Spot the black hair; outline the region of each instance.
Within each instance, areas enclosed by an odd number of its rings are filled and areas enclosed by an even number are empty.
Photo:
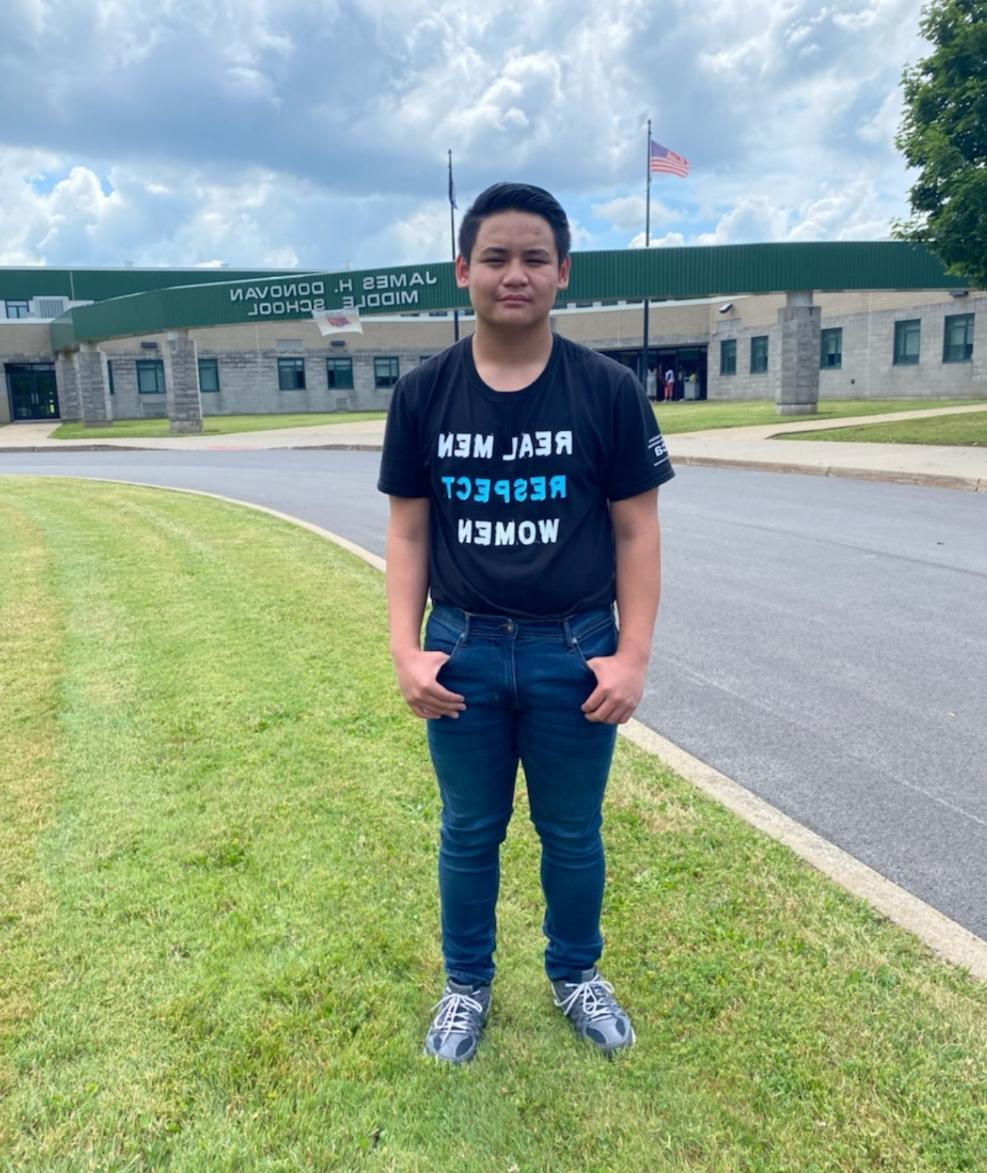
[[[566,213],[556,199],[547,190],[528,184],[500,182],[485,189],[474,201],[464,216],[459,231],[459,252],[469,264],[481,223],[487,216],[506,211],[520,211],[540,216],[547,221],[552,230],[560,264],[570,253],[571,235]]]

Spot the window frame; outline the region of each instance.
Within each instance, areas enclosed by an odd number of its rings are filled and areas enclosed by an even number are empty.
[[[197,363],[200,393],[205,394],[219,393],[221,389],[220,385],[218,359],[214,358],[199,358]],[[215,386],[206,388],[208,387],[203,386],[203,366],[207,366],[213,370],[215,377]]]
[[[767,373],[769,358],[769,335],[759,335],[750,337],[750,374]],[[757,355],[758,365],[754,364]]]
[[[921,319],[903,319],[894,321],[893,366],[904,365],[919,365],[921,353]],[[915,339],[915,353],[911,354],[908,349],[908,340],[913,334]]]
[[[943,363],[971,362],[973,356],[975,315],[971,312],[955,315],[945,315],[944,320],[943,343]],[[963,325],[964,341],[958,346],[950,341],[950,332],[958,323]],[[963,353],[958,355],[953,353],[956,348],[961,349]]]
[[[400,376],[399,361],[398,356],[374,356],[374,386],[377,390],[393,388]],[[388,369],[386,374],[381,371],[385,363]]]
[[[137,391],[140,395],[166,394],[166,381],[164,359],[135,359]],[[155,385],[153,389],[148,389],[142,386],[142,374],[153,371]]]
[[[354,390],[354,383],[353,360],[351,356],[327,356],[326,363],[327,386],[331,390]],[[347,372],[348,382],[339,382],[339,376],[341,372]]]
[[[278,379],[278,391],[283,392],[306,390],[305,358],[296,356],[294,357],[278,357],[277,361]],[[291,376],[290,385],[286,385],[287,375]]]
[[[821,328],[820,335],[820,369],[842,369],[842,327]],[[836,349],[827,351],[827,342],[836,339]],[[834,358],[835,361],[827,362],[827,358]]]
[[[726,377],[731,377],[736,375],[737,371],[737,339],[720,339],[720,375]],[[725,361],[729,355],[729,366]]]
[[[30,301],[22,299],[11,299],[5,301],[5,312],[7,320],[22,320],[30,317]],[[18,312],[12,312],[13,307]],[[22,308],[24,312],[20,312]]]

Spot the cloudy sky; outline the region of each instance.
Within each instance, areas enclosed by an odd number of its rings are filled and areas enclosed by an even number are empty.
[[[495,0],[77,0],[0,0],[0,264],[230,266],[356,268],[444,259],[450,254],[445,152],[452,148],[460,210],[490,181],[519,178],[551,188],[571,213],[577,249],[623,248],[643,242],[647,118],[655,139],[691,160],[690,177],[656,176],[652,185],[651,242],[677,244],[884,238],[892,219],[905,214],[909,176],[893,143],[901,112],[899,84],[902,68],[928,52],[917,31],[922,0],[620,0]]]

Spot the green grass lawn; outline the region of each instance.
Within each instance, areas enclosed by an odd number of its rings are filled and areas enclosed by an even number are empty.
[[[947,416],[846,427],[806,432],[786,433],[775,438],[783,439],[912,444],[987,446],[987,404],[983,411]]]
[[[662,431],[667,435],[710,429],[792,422],[790,418],[778,416],[773,400],[739,402],[725,401],[677,401],[671,404],[656,404],[655,409]],[[966,405],[977,401],[966,399],[949,400],[819,400],[818,412],[812,419],[836,419],[894,412]]]
[[[611,1063],[577,1040],[553,1007],[542,973],[537,852],[522,793],[504,855],[498,980],[484,1050],[468,1069],[449,1069],[422,1058],[422,1035],[440,988],[434,860],[438,806],[419,724],[405,711],[390,677],[382,576],[316,536],[261,514],[177,493],[81,482],[0,477],[0,999],[0,1168],[50,1170],[483,1170],[500,1171],[983,1170],[987,1156],[987,989],[936,959],[913,939],[688,786],[645,753],[620,743],[605,821],[611,879],[605,911],[606,971],[634,1016],[638,1045]]]
[[[338,412],[326,413],[208,416],[203,419],[203,434],[228,434],[383,419],[385,412]],[[144,438],[169,436],[169,421],[165,419],[147,420],[119,420],[104,428],[90,428],[78,423],[62,423],[51,436],[55,439]]]

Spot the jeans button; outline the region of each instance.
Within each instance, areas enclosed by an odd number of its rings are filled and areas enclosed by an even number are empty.
[[[503,630],[506,632],[512,632],[514,629],[514,625],[512,621],[508,621],[503,624]]]

